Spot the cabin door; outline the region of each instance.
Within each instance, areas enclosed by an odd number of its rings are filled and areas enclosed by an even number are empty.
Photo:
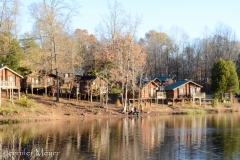
[[[150,91],[150,97],[153,97],[154,93],[154,88],[151,88]]]

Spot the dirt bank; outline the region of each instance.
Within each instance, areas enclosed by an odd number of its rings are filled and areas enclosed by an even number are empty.
[[[56,98],[54,97],[41,96],[33,95],[34,96],[28,95],[27,98],[27,102],[18,101],[14,101],[14,105],[10,102],[4,102],[0,108],[0,121],[8,120],[29,121],[39,121],[76,119],[87,118],[107,118],[112,117],[127,116],[121,113],[122,107],[116,104],[101,105],[99,102],[90,102],[83,100],[77,101],[74,99],[60,98],[60,102],[56,102]],[[152,106],[148,106],[143,108],[143,112],[140,116],[159,115],[184,114],[197,114],[227,112],[239,112],[240,108],[238,103],[234,104],[221,104],[216,107],[212,107],[210,104],[196,105],[194,107],[186,103],[183,107],[180,103],[173,106],[158,104],[152,104]],[[27,106],[26,103],[32,104]]]

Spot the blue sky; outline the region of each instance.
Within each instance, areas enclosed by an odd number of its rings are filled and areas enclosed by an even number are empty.
[[[211,31],[213,31],[218,23],[222,23],[232,28],[236,32],[239,38],[240,32],[240,0],[172,0],[120,0],[117,2],[121,3],[126,12],[131,14],[133,17],[137,14],[142,15],[142,23],[139,28],[138,33],[138,37],[144,37],[145,33],[150,30],[163,31],[168,32],[172,26],[176,26],[185,30],[185,31],[191,38],[202,37],[205,26]],[[104,15],[108,12],[108,5],[109,1],[112,4],[115,0],[76,0],[80,5],[79,14],[76,18],[75,16],[72,26],[73,29],[79,28],[82,29],[87,29],[90,34],[95,34],[95,29],[101,20]],[[34,1],[22,0],[25,7]],[[26,27],[26,31],[30,29],[30,27]],[[30,22],[26,23],[28,25],[30,25]]]

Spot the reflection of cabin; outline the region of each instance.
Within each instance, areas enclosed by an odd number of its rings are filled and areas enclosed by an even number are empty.
[[[21,80],[23,77],[19,74],[9,68],[5,66],[0,68],[0,87],[1,87],[0,91],[5,90],[8,97],[13,98],[14,91],[17,90],[18,94],[18,98],[20,98]],[[0,95],[1,96],[1,92]],[[1,98],[0,99],[1,101]]]
[[[200,99],[205,97],[205,94],[200,92],[202,91],[201,90],[202,86],[194,82],[186,80],[182,81],[178,81],[168,86],[167,85],[165,89],[166,93],[166,96],[167,100],[171,101],[178,100],[184,101],[185,100],[191,100],[195,98],[200,98]]]
[[[92,97],[100,98],[101,101],[102,96],[104,96],[107,92],[108,94],[108,86],[109,82],[104,78],[103,77],[91,76],[80,76],[79,78],[80,90],[80,94],[85,98],[89,97],[91,102],[92,101]]]
[[[157,79],[150,80],[146,79],[143,79],[140,87],[140,83],[139,82],[138,87],[134,92],[134,96],[133,94],[133,90],[129,90],[128,93],[128,99],[131,101],[139,100],[145,102],[150,101],[151,104],[152,100],[155,100],[156,103],[157,97],[157,92],[160,86],[159,86],[161,83],[162,82]]]
[[[56,80],[56,75],[49,73],[46,72],[42,70],[39,71],[33,72],[24,76],[24,79],[22,81],[21,86],[23,90],[27,93],[29,92],[30,89],[31,93],[33,93],[35,91],[39,92],[44,91],[46,95],[47,93],[48,95],[48,91],[51,90],[52,87],[56,85],[55,78]]]

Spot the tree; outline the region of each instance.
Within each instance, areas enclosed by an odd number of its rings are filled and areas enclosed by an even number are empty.
[[[220,95],[226,92],[228,88],[228,80],[230,72],[229,71],[228,63],[221,58],[219,60],[214,63],[212,68],[211,71],[211,89],[212,93]]]
[[[61,66],[62,68],[62,64],[66,64],[65,68],[70,68],[72,64],[71,51],[72,53],[71,47],[72,49],[71,41],[71,37],[67,34],[69,30],[68,31],[68,26],[72,17],[76,15],[76,10],[80,7],[75,3],[71,5],[69,3],[73,1],[59,0],[42,0],[42,2],[32,4],[30,7],[30,12],[33,19],[35,23],[34,34],[33,36],[39,39],[40,46],[45,54],[43,58],[44,60],[49,62],[49,66],[48,70],[52,70]],[[53,63],[54,58],[57,54],[57,61],[54,61],[58,63]]]
[[[5,57],[2,59],[2,63],[13,70],[18,71],[18,70],[20,66],[20,61],[22,58],[22,53],[21,48],[18,41],[16,40],[18,39],[13,39],[10,44],[9,46],[9,50]]]
[[[0,31],[3,32],[8,32],[14,34],[16,39],[18,31],[17,27],[20,25],[17,25],[17,18],[15,18],[19,15],[19,11],[20,1],[18,0],[0,0]]]
[[[239,92],[239,83],[238,76],[236,71],[236,67],[233,61],[230,59],[231,60],[227,60],[227,62],[229,70],[229,75],[228,80],[227,91],[230,95],[231,100],[232,102],[232,94],[235,94]]]
[[[40,48],[39,46],[33,38],[28,34],[24,34],[24,36],[22,36],[20,40],[20,44],[22,49],[22,57],[23,57],[21,61],[20,62],[21,67],[30,68],[28,69],[32,71],[41,69],[43,61],[42,56],[43,58],[43,53]]]
[[[153,30],[152,30],[145,34],[147,45],[146,49],[147,55],[147,65],[149,69],[148,74],[149,72],[149,76],[154,77],[164,76],[168,76],[169,74],[169,68],[168,70],[169,64],[169,53],[171,52],[172,48],[172,42],[168,35],[165,33],[161,32],[157,32]]]
[[[211,83],[212,81],[211,88],[212,92],[219,95],[225,93],[229,93],[230,95],[238,93],[239,89],[239,83],[235,65],[233,61],[232,60],[228,60],[226,61],[221,58],[219,60],[214,63],[212,68],[211,71],[212,76],[211,77]],[[232,95],[231,98],[232,100]]]
[[[130,87],[132,86],[131,79],[135,79],[138,75],[132,70],[136,68],[135,64],[137,64],[137,59],[133,59],[133,57],[137,57],[136,54],[139,54],[139,48],[137,43],[135,42],[134,37],[141,20],[138,16],[135,20],[132,20],[131,16],[124,11],[120,3],[119,4],[116,0],[113,5],[109,5],[109,13],[103,20],[98,29],[98,34],[101,44],[99,49],[102,54],[102,58],[106,59],[111,64],[111,68],[108,73],[111,77],[115,77],[112,82],[119,82],[121,85],[121,91],[123,111],[126,112],[127,102],[127,93]]]

